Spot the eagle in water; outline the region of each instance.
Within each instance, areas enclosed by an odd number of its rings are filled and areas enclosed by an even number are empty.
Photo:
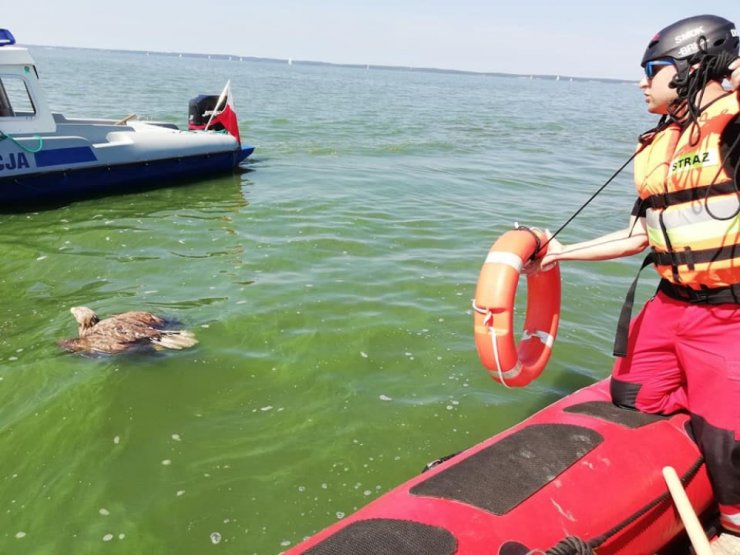
[[[184,349],[194,345],[198,342],[190,331],[165,329],[167,321],[151,313],[142,311],[134,311],[117,314],[101,320],[94,311],[86,307],[72,307],[70,311],[78,324],[79,338],[61,340],[59,346],[66,351],[90,354],[116,354],[128,351],[140,350]]]

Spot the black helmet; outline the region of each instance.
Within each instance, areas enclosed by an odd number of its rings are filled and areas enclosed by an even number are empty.
[[[665,28],[653,37],[645,51],[641,64],[643,68],[648,61],[663,58],[671,58],[677,61],[686,59],[686,64],[692,64],[699,60],[703,55],[718,55],[723,52],[737,57],[739,41],[738,33],[733,23],[721,17],[710,15],[701,15],[680,20]]]

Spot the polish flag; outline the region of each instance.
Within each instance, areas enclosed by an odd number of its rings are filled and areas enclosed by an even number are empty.
[[[236,138],[239,143],[241,143],[237,117],[232,94],[230,88],[230,82],[229,80],[219,98],[213,113],[205,128],[206,130],[218,123],[230,134]],[[224,106],[220,112],[217,110],[222,106]]]

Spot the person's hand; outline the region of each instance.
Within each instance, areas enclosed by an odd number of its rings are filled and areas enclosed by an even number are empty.
[[[556,265],[559,259],[558,256],[564,249],[563,245],[556,239],[552,237],[551,233],[547,230],[547,235],[548,241],[546,246],[547,248],[546,254],[539,260],[540,266],[540,271],[549,271]]]
[[[542,257],[538,259],[528,261],[521,270],[526,275],[531,275],[543,271],[548,271],[554,267],[558,260],[556,255],[563,250],[563,246],[557,239],[553,238],[552,234],[549,230],[545,230],[546,242],[546,254]]]
[[[729,77],[729,81],[733,90],[737,91],[740,87],[740,58],[736,58],[729,66],[729,68],[732,72]]]

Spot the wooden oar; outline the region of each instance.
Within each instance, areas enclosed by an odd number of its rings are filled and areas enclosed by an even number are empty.
[[[125,124],[132,119],[137,117],[138,116],[134,113],[135,114],[130,114],[123,118],[113,123],[115,124],[112,125],[123,125]]]
[[[696,514],[676,472],[673,467],[668,466],[663,468],[663,475],[669,490],[688,535],[692,545],[697,555],[712,555],[712,549]]]

